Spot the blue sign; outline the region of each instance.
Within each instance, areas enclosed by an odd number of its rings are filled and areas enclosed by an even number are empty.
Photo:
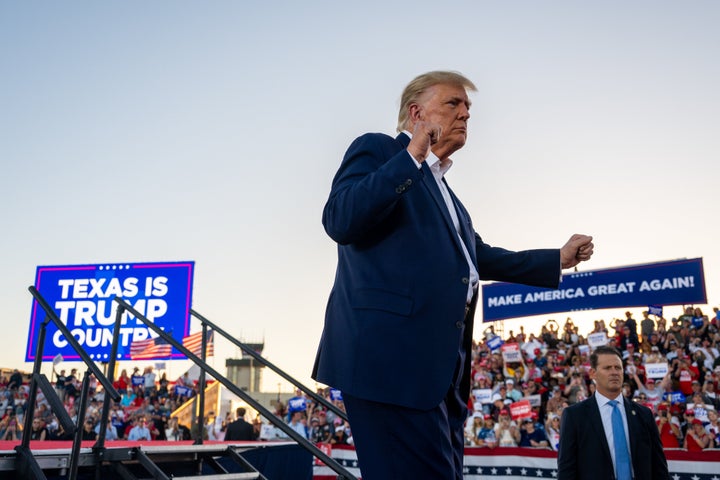
[[[679,392],[667,392],[663,394],[663,400],[665,401],[669,401],[672,403],[670,404],[686,403],[686,398],[682,393],[678,391]]]
[[[498,350],[504,343],[504,342],[501,337],[496,335],[489,339],[486,343],[489,348],[493,351]]]
[[[192,388],[187,386],[176,385],[174,388],[176,396],[180,396],[189,397],[192,392]]]
[[[113,300],[116,296],[122,298],[155,324],[178,339],[188,335],[190,326],[190,313],[192,294],[194,261],[180,262],[55,266],[37,266],[35,286],[78,342],[95,361],[109,361],[117,304]],[[118,351],[118,360],[130,360],[131,343],[158,336],[139,320],[125,311],[121,321]],[[79,356],[68,343],[53,322],[48,322],[42,360],[50,360],[60,353],[65,361],[79,360]],[[45,317],[45,311],[33,300],[25,361],[31,362],[35,360],[39,328]],[[170,358],[186,358],[183,354],[173,349]]]
[[[482,286],[483,306],[483,321],[487,322],[505,319],[561,312],[609,308],[644,307],[648,305],[707,304],[702,258],[690,259],[601,270],[564,274],[559,289],[548,289],[508,283],[490,283]]]
[[[303,397],[293,397],[289,399],[287,404],[289,413],[302,412],[306,411],[307,407],[307,400]]]

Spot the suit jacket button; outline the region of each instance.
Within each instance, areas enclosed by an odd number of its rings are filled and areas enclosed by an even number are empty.
[[[466,285],[469,284],[469,278],[465,277],[462,278],[462,283]]]
[[[455,325],[458,329],[462,329],[464,325],[462,321],[457,321]]]
[[[407,179],[405,183],[405,186],[410,186],[412,183],[412,179]]]
[[[404,190],[405,189],[401,186],[399,186],[395,189],[396,193],[401,194]]]

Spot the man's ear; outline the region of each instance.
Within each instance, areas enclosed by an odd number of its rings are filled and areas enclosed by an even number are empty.
[[[422,112],[422,108],[418,103],[413,103],[408,106],[408,117],[410,121],[414,124],[421,120]]]

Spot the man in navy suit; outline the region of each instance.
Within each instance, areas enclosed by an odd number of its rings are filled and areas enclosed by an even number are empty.
[[[338,245],[338,263],[335,281],[327,306],[325,322],[313,372],[314,379],[341,390],[349,418],[363,479],[462,479],[463,431],[469,393],[470,355],[478,280],[489,279],[557,288],[563,268],[570,268],[593,255],[592,237],[575,234],[562,248],[514,252],[485,244],[474,229],[468,212],[446,183],[444,175],[452,164],[451,155],[465,145],[470,105],[467,90],[477,90],[470,80],[455,72],[431,72],[415,78],[402,94],[397,138],[381,134],[365,134],[354,141],[348,149],[336,175],[323,214],[324,229]]]
[[[256,437],[253,425],[245,421],[244,417],[246,413],[246,409],[242,407],[236,408],[236,420],[230,423],[227,428],[224,440],[246,441],[255,440]]]
[[[597,347],[591,356],[590,376],[597,386],[595,395],[564,410],[562,415],[558,459],[558,480],[669,480],[667,463],[653,414],[648,408],[625,399],[622,394],[623,378],[623,366],[621,353],[612,346]]]

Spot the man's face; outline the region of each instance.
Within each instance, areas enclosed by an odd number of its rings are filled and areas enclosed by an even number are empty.
[[[467,136],[467,122],[470,117],[469,109],[471,104],[464,87],[460,85],[438,84],[427,89],[417,103],[418,112],[417,119],[421,121],[435,123],[441,127],[440,139],[433,145],[432,150],[440,159],[446,158],[464,146]]]
[[[621,359],[617,356],[613,354],[602,354],[598,356],[597,368],[590,368],[590,378],[595,381],[598,391],[603,395],[609,398],[614,398],[621,392],[623,385],[623,368]]]

